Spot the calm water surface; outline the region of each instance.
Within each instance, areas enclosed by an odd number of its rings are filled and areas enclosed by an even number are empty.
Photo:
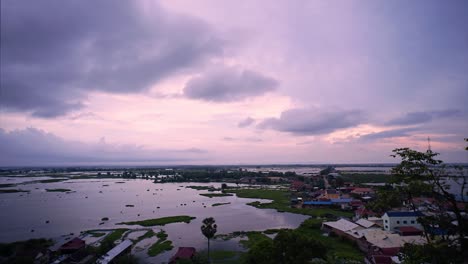
[[[220,187],[220,183],[201,184],[197,183],[172,183],[156,184],[151,181],[138,179],[134,180],[104,179],[91,180],[87,179],[43,184],[39,183],[22,185],[17,187],[31,193],[22,193],[0,194],[0,242],[9,242],[41,237],[56,238],[71,233],[78,234],[82,231],[93,229],[101,229],[121,227],[132,228],[142,228],[138,226],[123,226],[115,224],[125,221],[130,221],[178,215],[188,215],[198,217],[189,224],[181,223],[170,224],[163,227],[154,227],[155,231],[161,228],[165,230],[174,244],[174,250],[165,253],[155,258],[149,258],[143,253],[147,250],[137,250],[151,244],[152,240],[145,240],[136,245],[136,253],[139,258],[144,258],[149,261],[166,261],[176,250],[180,246],[192,246],[200,250],[206,248],[206,240],[200,232],[201,221],[206,217],[214,217],[218,225],[218,234],[222,234],[237,231],[265,230],[271,228],[295,228],[308,217],[300,215],[287,213],[279,213],[274,210],[266,209],[257,209],[245,204],[260,199],[251,199],[239,198],[235,196],[210,198],[198,195],[207,192],[206,190],[199,191],[184,187],[190,185],[203,185]],[[213,248],[226,249],[235,249],[239,247],[236,240],[229,241],[217,241],[213,243]],[[66,188],[74,191],[70,193],[45,192],[45,189]],[[228,205],[212,207],[212,203],[232,203]],[[108,217],[110,220],[100,225],[102,217]],[[126,205],[135,205],[127,208]]]

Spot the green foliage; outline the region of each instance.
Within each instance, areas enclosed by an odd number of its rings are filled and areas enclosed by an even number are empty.
[[[382,189],[377,191],[377,199],[368,203],[366,206],[369,209],[375,212],[379,212],[382,213],[392,209],[398,207],[402,206],[402,200],[403,198],[401,193],[397,190],[392,189],[388,190],[386,189]]]
[[[0,193],[12,193],[25,192],[29,192],[28,190],[14,189],[0,189]]]
[[[161,253],[165,251],[167,251],[173,249],[172,241],[159,241],[159,240],[151,246],[150,247],[148,250],[148,255],[151,256],[156,256]]]
[[[72,190],[68,189],[62,188],[57,188],[55,189],[46,189],[47,192],[68,192]]]
[[[392,182],[392,175],[385,174],[371,173],[342,173],[342,178],[344,182],[351,182],[356,184],[369,183],[388,183]]]
[[[166,240],[168,236],[166,232],[163,230],[162,230],[156,234],[156,236],[157,238],[162,240]]]
[[[232,204],[229,202],[225,202],[227,203],[216,203],[212,204],[212,207],[215,207],[225,205]]]
[[[432,244],[419,245],[406,243],[401,251],[401,260],[403,264],[412,264],[429,263],[446,264],[459,263],[463,263],[463,256],[457,252],[457,250],[453,247],[448,246],[446,243]]]
[[[232,194],[224,193],[203,193],[198,195],[205,196],[211,198],[215,197],[219,197],[232,196]]]
[[[113,260],[113,263],[118,264],[138,264],[138,259],[134,256],[130,254],[128,254],[117,258]]]
[[[3,263],[33,263],[35,255],[41,251],[53,245],[53,241],[46,239],[30,239],[30,240],[11,243],[0,243],[0,258]]]
[[[139,221],[134,221],[118,223],[118,224],[123,225],[138,225],[147,227],[152,226],[159,226],[157,225],[163,226],[167,224],[176,223],[180,222],[191,223],[189,222],[197,217],[193,217],[184,215],[179,215],[181,216],[161,217],[163,218],[150,219]]]
[[[316,208],[312,209],[308,208],[291,208],[290,204],[290,200],[289,193],[284,190],[258,189],[239,189],[235,190],[227,190],[231,193],[235,193],[238,197],[245,198],[251,198],[268,199],[273,201],[269,203],[262,203],[257,201],[247,204],[257,208],[266,209],[275,209],[281,212],[287,212],[306,215],[317,217],[321,217],[331,215],[337,216],[352,217],[354,213],[350,212],[342,211],[329,208]]]
[[[315,257],[318,258],[323,258],[326,254],[326,249],[324,245],[319,242],[312,239],[298,231],[286,230],[281,230],[273,240],[269,239],[262,239],[252,245],[251,246],[246,258],[246,263],[270,263],[295,264],[306,263]]]
[[[248,240],[241,240],[240,243],[242,245],[246,248],[251,248],[255,245],[262,241],[266,240],[270,241],[272,239],[267,236],[263,234],[260,232],[255,231],[251,231],[246,233]]]

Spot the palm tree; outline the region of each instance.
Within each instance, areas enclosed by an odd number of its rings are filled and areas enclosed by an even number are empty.
[[[209,262],[211,262],[210,257],[210,239],[214,237],[214,236],[217,231],[217,226],[213,217],[208,217],[210,218],[206,218],[202,221],[203,223],[202,227],[201,225],[201,230],[203,234],[208,240],[208,258]]]

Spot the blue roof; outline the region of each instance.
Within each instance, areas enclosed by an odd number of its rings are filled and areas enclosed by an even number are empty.
[[[410,211],[390,211],[385,213],[390,217],[415,217],[424,216],[421,212],[417,211],[416,212]]]
[[[305,205],[332,205],[332,202],[330,201],[306,201],[302,203]]]
[[[342,198],[338,199],[331,199],[329,200],[333,203],[348,203],[352,202],[353,199],[351,198]]]

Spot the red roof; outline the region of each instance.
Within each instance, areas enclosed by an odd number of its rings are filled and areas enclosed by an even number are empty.
[[[177,253],[170,259],[170,263],[175,263],[177,260],[182,259],[190,259],[195,255],[196,251],[196,249],[192,247],[179,247]]]
[[[81,248],[85,246],[85,241],[80,239],[77,237],[76,237],[71,240],[67,242],[60,247],[60,250],[76,250]]]
[[[415,227],[411,226],[400,226],[402,227],[398,227],[398,230],[401,232],[420,232],[421,230]]]

